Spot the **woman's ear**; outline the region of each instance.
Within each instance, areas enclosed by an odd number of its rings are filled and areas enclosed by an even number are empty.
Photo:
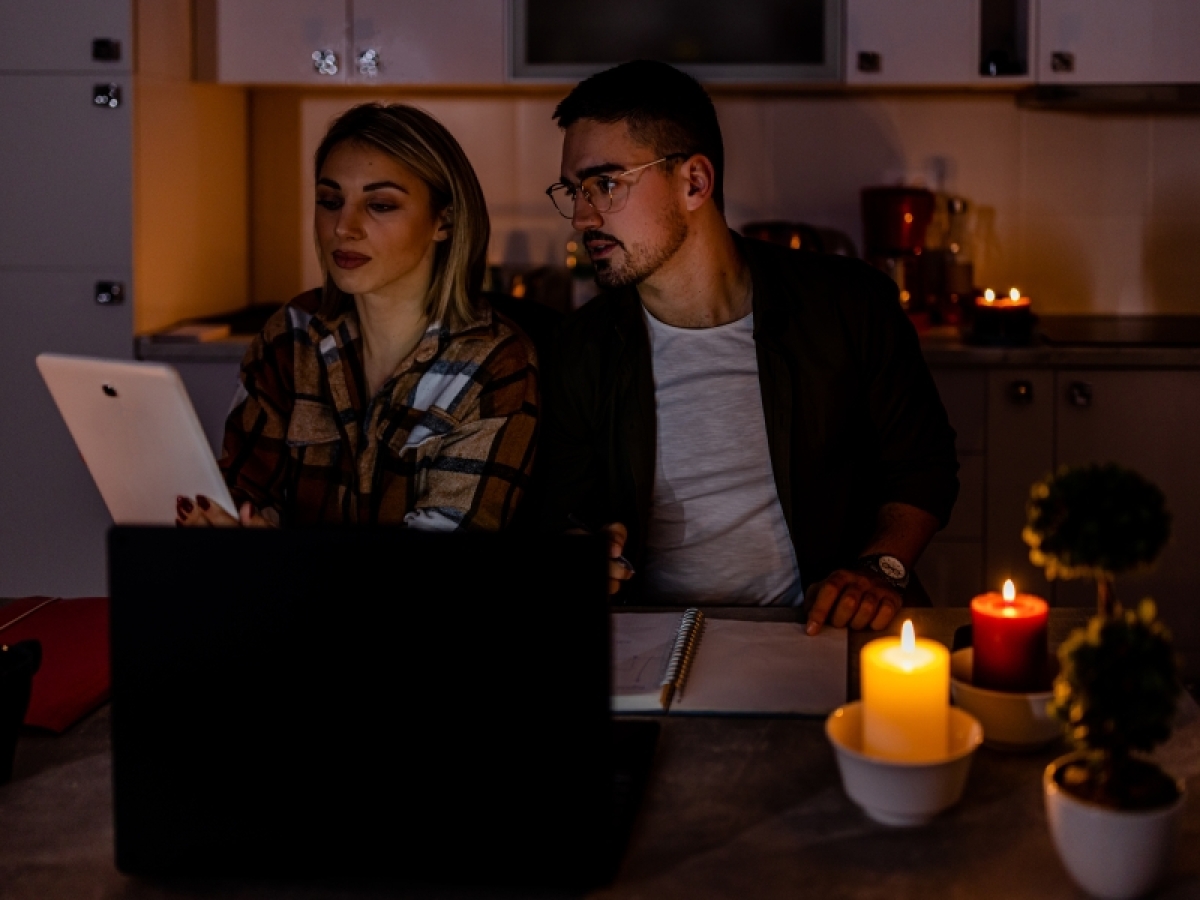
[[[447,207],[439,213],[438,217],[437,228],[434,235],[434,241],[444,241],[450,238],[453,230],[453,217],[451,207]]]

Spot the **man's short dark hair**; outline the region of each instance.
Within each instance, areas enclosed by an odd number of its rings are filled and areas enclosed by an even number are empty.
[[[640,60],[622,64],[594,75],[579,83],[556,108],[553,117],[564,130],[584,118],[605,123],[625,122],[632,137],[660,156],[677,153],[702,154],[711,161],[715,174],[713,197],[718,210],[724,211],[723,181],[724,157],[722,136],[713,103],[703,87],[692,77],[665,63],[654,61]]]

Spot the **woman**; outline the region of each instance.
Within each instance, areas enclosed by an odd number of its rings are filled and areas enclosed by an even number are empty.
[[[332,124],[316,153],[315,239],[326,276],[324,288],[301,295],[273,316],[245,355],[239,393],[226,424],[221,467],[240,513],[237,520],[204,497],[178,499],[180,525],[273,525],[303,523],[397,523],[428,530],[499,529],[511,521],[530,473],[538,415],[537,363],[530,341],[480,297],[490,227],[483,196],[471,165],[450,133],[428,114],[404,105],[367,104],[351,108]]]

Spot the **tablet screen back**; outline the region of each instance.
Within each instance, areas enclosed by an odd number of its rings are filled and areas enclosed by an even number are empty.
[[[234,515],[235,508],[183,383],[174,369],[162,364],[93,359],[41,353],[36,363],[114,521],[119,524],[172,524],[176,517],[176,496],[205,495]]]

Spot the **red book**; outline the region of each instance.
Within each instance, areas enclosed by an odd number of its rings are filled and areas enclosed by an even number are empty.
[[[44,597],[32,597],[13,601],[0,607],[0,644],[12,645],[24,640],[38,640],[42,649],[41,665],[33,680],[31,698],[24,724],[59,733],[106,701],[110,691],[109,620],[109,600],[105,597],[63,599]]]

